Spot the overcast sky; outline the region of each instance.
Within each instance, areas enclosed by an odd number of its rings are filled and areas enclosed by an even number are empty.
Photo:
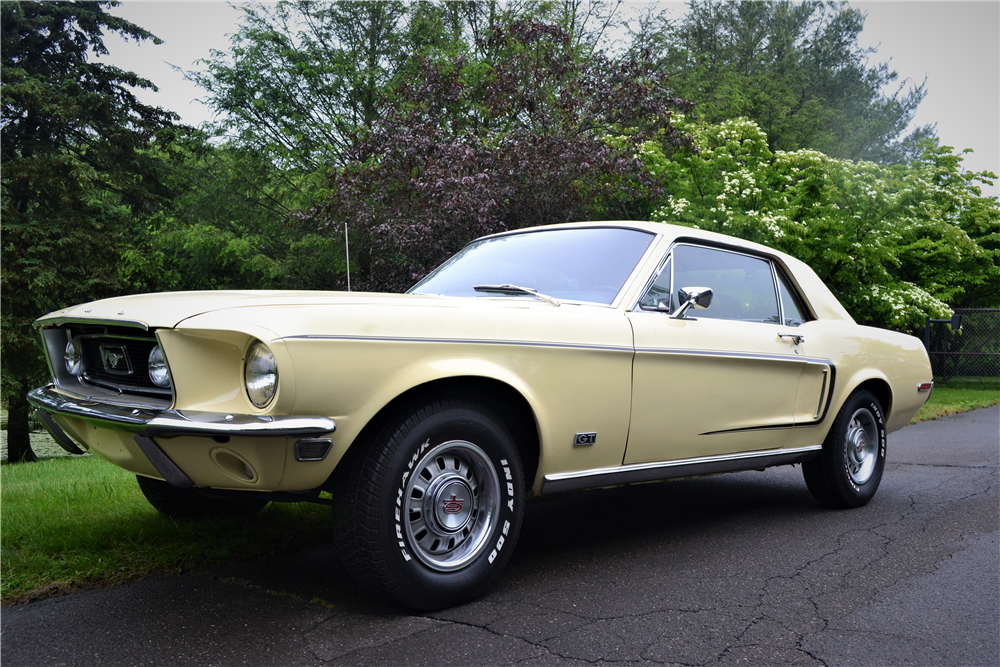
[[[970,148],[976,151],[965,158],[965,168],[976,171],[987,170],[1000,174],[1000,2],[930,2],[908,1],[854,2],[850,4],[869,13],[861,39],[862,46],[878,46],[877,61],[889,60],[902,79],[921,83],[926,76],[928,93],[917,113],[913,126],[936,123],[941,142],[959,150]],[[186,69],[197,68],[196,60],[207,57],[211,49],[227,50],[230,35],[237,29],[240,12],[222,1],[126,0],[112,12],[142,26],[165,41],[162,45],[126,43],[113,34],[105,39],[110,55],[102,59],[146,77],[159,87],[159,93],[139,94],[143,101],[177,112],[187,124],[197,125],[212,118],[210,109],[196,100],[205,96],[202,90],[185,80],[170,65]],[[683,2],[661,3],[679,14],[684,8]],[[990,193],[1000,194],[1000,183],[996,183]],[[625,3],[644,7],[648,3]]]

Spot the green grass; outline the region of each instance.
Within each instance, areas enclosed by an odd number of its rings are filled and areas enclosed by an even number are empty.
[[[259,515],[250,519],[221,518],[197,521],[175,521],[158,514],[143,497],[132,475],[96,457],[52,459],[35,463],[0,465],[0,506],[2,510],[0,554],[0,597],[4,605],[48,597],[76,589],[121,583],[157,573],[183,571],[209,563],[268,556],[330,540],[329,508],[313,504],[271,504]]]
[[[910,423],[935,419],[945,416],[1000,404],[1000,387],[994,388],[973,388],[969,385],[961,386],[945,386],[937,385],[934,389],[930,398]]]

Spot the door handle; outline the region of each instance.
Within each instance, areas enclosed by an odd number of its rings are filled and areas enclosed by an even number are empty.
[[[800,344],[805,341],[805,336],[800,334],[778,333],[778,338],[790,338],[794,346],[794,350],[796,354],[801,354],[799,347]]]

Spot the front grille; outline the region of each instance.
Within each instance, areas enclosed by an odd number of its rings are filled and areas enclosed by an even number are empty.
[[[150,353],[157,343],[153,333],[139,330],[111,327],[71,326],[72,336],[81,341],[84,364],[83,383],[124,393],[163,398],[171,396],[171,389],[154,386],[149,376],[148,360]]]

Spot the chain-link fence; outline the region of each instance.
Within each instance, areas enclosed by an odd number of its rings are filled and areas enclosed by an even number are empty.
[[[976,383],[1000,383],[1000,309],[970,309],[955,309],[955,315],[961,315],[961,330],[955,331],[946,323],[929,323],[929,353],[935,378],[942,383],[956,381]]]

